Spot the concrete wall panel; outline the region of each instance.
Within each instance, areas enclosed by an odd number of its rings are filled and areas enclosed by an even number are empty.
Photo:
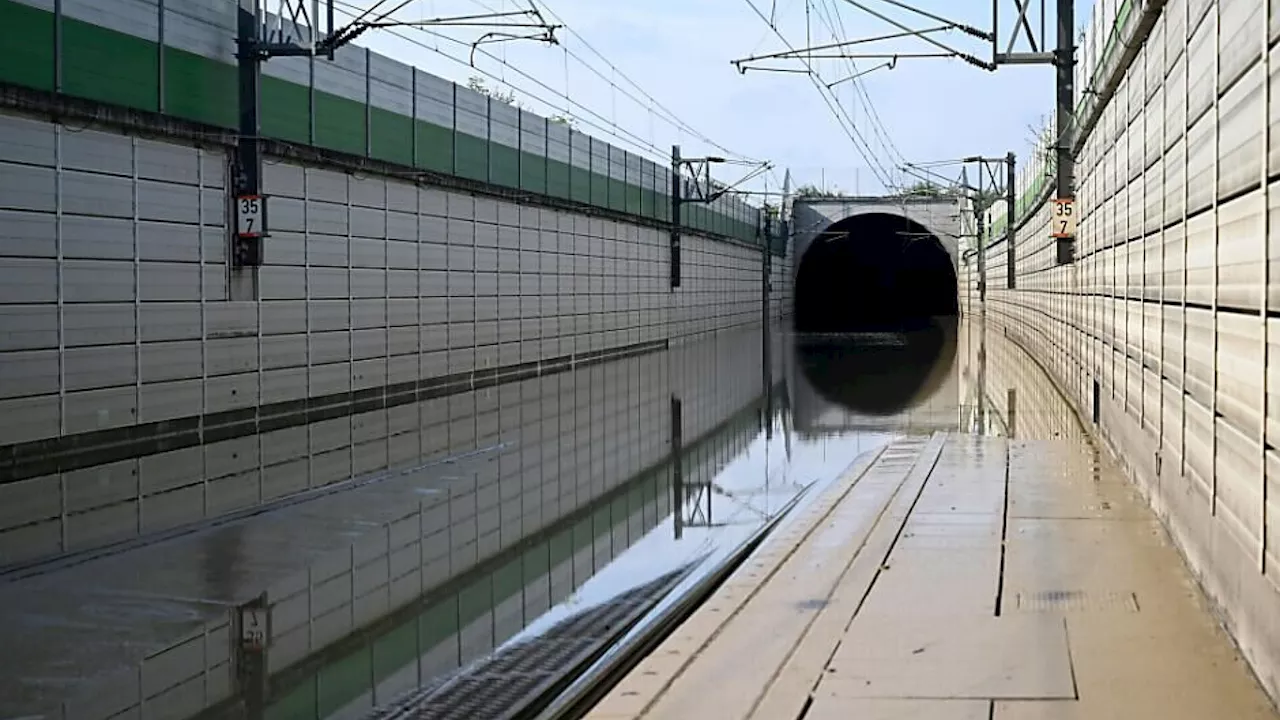
[[[989,313],[1032,353],[1047,358],[1084,416],[1089,418],[1095,382],[1101,393],[1100,434],[1128,463],[1134,479],[1163,518],[1269,692],[1280,697],[1280,646],[1268,623],[1280,613],[1280,587],[1275,584],[1277,520],[1273,493],[1280,464],[1267,449],[1276,439],[1276,326],[1266,313],[1278,305],[1273,242],[1276,193],[1269,180],[1278,159],[1276,87],[1272,28],[1279,27],[1276,4],[1231,0],[1172,0],[1161,10],[1135,10],[1123,18],[1120,33],[1132,32],[1145,12],[1160,12],[1135,66],[1103,70],[1127,73],[1122,84],[1132,92],[1103,100],[1102,121],[1079,143],[1077,195],[1082,212],[1075,263],[1059,266],[1051,256],[1037,265],[1035,252],[1052,252],[1034,221],[1021,230],[1018,290],[1008,291],[994,277],[1002,260],[1001,247],[988,250]],[[1139,97],[1145,97],[1144,130],[1118,133],[1117,115],[1131,116]],[[1061,288],[1047,304],[1040,287]],[[1145,82],[1141,96],[1131,91]]]

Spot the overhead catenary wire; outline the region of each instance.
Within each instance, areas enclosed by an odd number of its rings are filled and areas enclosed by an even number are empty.
[[[807,76],[818,90],[826,105],[836,118],[838,123],[856,149],[870,165],[878,180],[888,189],[892,184],[892,179],[879,162],[870,146],[837,100],[833,103],[830,90],[818,79],[811,63],[803,58],[800,58],[811,72]],[[793,54],[799,52],[781,32],[771,25],[773,32]],[[768,19],[752,0],[743,0],[761,20],[768,24]]]
[[[598,119],[599,123],[590,121],[577,114],[569,114],[572,118],[629,146],[651,155],[650,159],[665,158],[667,152],[641,137],[617,125],[610,126],[610,121],[602,115],[526,72],[484,49],[477,49],[478,53],[495,61],[589,115]],[[465,66],[490,79],[507,85],[551,108],[557,108],[559,103],[550,101],[538,93],[512,83],[489,71],[473,66],[466,60],[455,56],[437,47],[433,47],[408,35],[403,31],[386,28],[385,32],[420,48],[440,55],[452,61]],[[434,32],[421,27],[411,26],[410,30],[438,39],[444,40],[471,49],[471,44],[444,33]],[[360,9],[342,0],[335,0],[335,6],[343,8],[344,14]]]
[[[865,83],[858,76],[858,66],[852,58],[847,58],[847,62],[850,68],[855,94],[861,93],[863,104],[871,121],[871,131],[884,149],[892,166],[899,166],[905,159],[894,143],[865,87]],[[834,11],[836,22],[840,28],[839,39],[844,40],[847,36],[847,32],[841,15],[838,8],[833,8],[828,4],[828,12]],[[833,36],[837,35],[836,29],[829,24],[828,28],[832,31]],[[831,0],[824,0],[829,4]]]
[[[598,123],[569,112],[571,118],[631,147],[660,157],[665,153],[651,143],[619,126],[609,127],[610,121],[599,113],[573,99],[484,49],[478,49],[478,53],[497,62],[505,68],[509,68],[519,75],[528,79],[544,89],[599,120]],[[425,50],[429,50],[490,79],[506,85],[551,108],[557,108],[558,104],[527,88],[522,87],[491,72],[474,66],[469,62],[436,47],[429,45],[394,29],[385,29],[384,32]],[[471,49],[471,44],[444,33],[431,31],[421,27],[409,26],[411,30],[438,40],[442,39],[457,45]],[[350,8],[359,9],[343,0],[335,0],[335,5],[345,13],[351,12]]]
[[[890,166],[895,166],[899,163],[901,156],[887,137],[887,130],[883,129],[883,123],[879,121],[879,116],[865,89],[864,85],[858,77],[859,69],[853,58],[846,55],[844,59],[848,67],[854,90],[854,100],[857,100],[857,94],[861,91],[862,99],[862,105],[867,108],[867,114],[870,121],[871,133],[885,151]],[[831,9],[830,5],[824,5],[820,18],[835,39],[842,42],[845,38],[843,20],[836,9],[836,16],[842,29],[838,33],[831,18]]]
[[[609,69],[647,99],[653,108],[657,109],[668,118],[671,123],[711,147],[738,158],[755,162],[759,160],[741,154],[722,145],[697,130],[670,110],[612,62],[552,10],[545,0],[540,0],[539,4],[551,18],[563,26],[567,33],[576,39],[590,52],[607,65]],[[576,59],[603,80],[604,75],[567,47],[563,47],[565,52]],[[624,92],[626,96],[641,105],[639,100]],[[612,79],[606,80],[616,87]]]
[[[437,42],[433,47],[402,32],[387,29],[391,35],[423,49],[432,51],[458,64],[465,65],[475,72],[512,88],[553,110],[563,107],[566,119],[578,122],[590,129],[601,132],[663,166],[669,151],[654,144],[651,126],[648,139],[617,123],[617,118],[610,119],[575,99],[567,92],[568,74],[568,57],[572,57],[594,74],[609,83],[612,88],[647,110],[652,124],[655,107],[659,108],[658,119],[681,132],[686,132],[736,158],[741,158],[743,163],[755,164],[759,162],[729,149],[700,133],[656,100],[641,87],[610,63],[612,73],[622,77],[651,102],[647,105],[596,68],[580,55],[571,52],[565,56],[566,92],[560,92],[543,81],[500,57],[442,32],[435,32],[424,27],[411,25],[407,27]],[[525,84],[507,80],[505,69],[500,77],[440,48],[439,39],[468,49],[490,59],[556,97],[554,101],[544,97],[541,92],[532,90]],[[335,0],[345,15],[361,12],[359,8],[342,0]],[[562,24],[562,20],[549,9],[545,9],[546,13]],[[572,34],[586,45],[580,34],[565,26]],[[488,7],[478,0],[473,0],[483,7]],[[608,62],[600,53],[592,48],[594,52]],[[593,122],[590,117],[596,118],[601,122]]]
[[[906,160],[893,142],[892,138],[880,117],[877,109],[865,87],[865,83],[860,78],[856,78],[852,81],[856,92],[860,93],[862,97],[862,103],[867,109],[872,122],[872,130],[890,156],[891,161],[896,157],[895,165]],[[843,17],[838,6],[833,5],[833,0],[824,0],[829,12],[833,12],[840,29],[838,40],[845,40],[848,36]],[[848,61],[852,76],[859,73],[856,62],[850,57]],[[834,36],[837,34],[834,27],[828,26]]]
[[[562,18],[543,0],[528,0],[530,7],[536,11],[544,13],[607,66],[610,76],[593,66],[591,62],[574,51],[566,43],[560,43],[560,47],[565,56],[566,94],[567,93],[568,59],[572,58],[598,78],[608,84],[615,93],[619,93],[639,106],[645,108],[652,116],[656,108],[658,117],[678,131],[685,133],[730,156],[756,163],[760,161],[726,147],[699,131],[660,102],[596,48]],[[620,78],[637,91],[645,100],[638,98],[617,83],[615,78]],[[471,1],[488,10],[494,9],[482,0]]]

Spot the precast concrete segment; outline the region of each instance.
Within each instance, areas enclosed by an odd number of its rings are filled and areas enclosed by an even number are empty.
[[[736,587],[734,618],[718,620],[725,608],[714,601],[694,615],[664,646],[638,666],[589,717],[597,720],[629,718],[791,718],[1069,720],[1089,718],[1257,719],[1280,717],[1214,617],[1168,538],[1116,466],[1084,442],[950,435],[925,474],[904,471],[900,454],[893,447],[825,514],[824,530],[778,538],[766,548],[789,556],[784,565],[748,590]],[[901,489],[881,495],[884,509],[873,518],[857,513],[877,484],[896,473]],[[845,522],[862,522],[857,532],[834,531]],[[843,557],[839,571],[815,559]],[[703,628],[704,640],[684,628]]]

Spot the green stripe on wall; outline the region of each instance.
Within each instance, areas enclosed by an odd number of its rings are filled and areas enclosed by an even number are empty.
[[[624,211],[626,208],[627,185],[623,182],[612,178],[607,178],[608,190],[608,208],[618,211]]]
[[[175,116],[220,127],[235,128],[238,124],[238,88],[236,72],[232,66],[182,50],[166,46],[164,50],[165,60],[165,80],[164,85],[165,113]]]
[[[547,159],[546,164],[547,176],[546,183],[548,195],[559,198],[569,199],[571,195],[570,188],[570,165],[553,159]]]
[[[370,106],[370,156],[382,160],[412,167],[415,161],[413,145],[414,121],[409,117],[374,106]]]
[[[489,142],[489,170],[488,181],[504,187],[519,188],[521,176],[520,169],[520,151],[497,142]]]
[[[454,170],[457,176],[473,180],[484,182],[488,181],[490,143],[486,140],[475,137],[463,132],[455,132],[455,147]]]
[[[4,0],[0,0],[0,28],[4,29],[4,50],[0,54],[0,81],[8,82],[47,91],[54,90],[55,59],[53,41],[54,27],[53,14],[35,8]]]
[[[442,173],[454,174],[455,132],[451,129],[418,119],[414,124],[417,135],[415,166],[424,169]]]
[[[64,17],[62,21],[63,55],[63,91],[75,96],[147,111],[157,111],[159,103],[158,92],[159,66],[156,43],[83,22]],[[11,35],[6,27],[5,36]]]
[[[548,161],[541,156],[526,152],[520,152],[520,188],[527,191],[543,194],[547,193]]]
[[[624,191],[626,196],[625,201],[625,211],[631,214],[638,215],[643,215],[642,187],[630,184],[625,184]]]
[[[609,178],[605,175],[598,172],[593,169],[590,173],[590,194],[588,202],[599,207],[605,208],[609,208]]]
[[[314,94],[315,98],[315,142],[317,146],[351,154],[366,155],[366,104],[317,90]]]
[[[266,136],[310,145],[309,95],[307,87],[269,76],[263,76],[261,80],[261,107],[260,118],[262,133]]]
[[[571,167],[570,188],[570,198],[574,201],[585,203],[591,203],[592,197],[591,191],[592,179],[592,173],[588,170],[577,167]]]

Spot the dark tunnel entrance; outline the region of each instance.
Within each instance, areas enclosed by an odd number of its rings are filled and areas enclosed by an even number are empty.
[[[958,316],[957,280],[952,261],[941,241],[925,227],[903,216],[875,213],[850,217],[833,224],[817,237],[801,259],[795,281],[795,329],[802,333],[847,333],[915,330],[928,326],[934,318]]]

